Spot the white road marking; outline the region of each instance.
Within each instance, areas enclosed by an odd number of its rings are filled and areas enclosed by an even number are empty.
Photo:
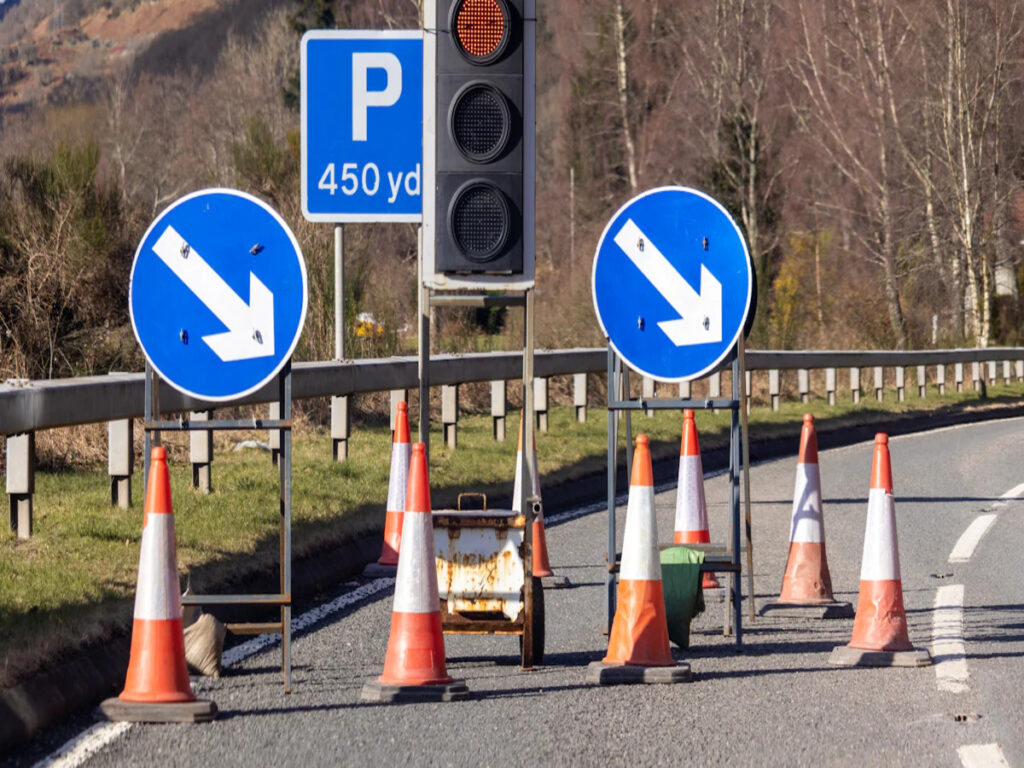
[[[1021,483],[1008,491],[1001,496],[1002,499],[1014,499],[1020,497],[1024,494],[1024,483]]]
[[[932,633],[933,637],[932,648],[937,685],[939,690],[955,693],[967,692],[968,671],[965,645],[963,637],[963,609],[964,585],[944,585],[937,590],[934,604]]]
[[[978,516],[967,528],[957,541],[948,558],[948,563],[963,563],[968,562],[981,539],[998,517],[995,513],[986,513]]]
[[[997,743],[979,745],[965,745],[958,748],[957,753],[964,768],[1009,768],[1009,764]]]
[[[54,752],[35,764],[34,768],[39,768],[43,766],[77,766],[81,765],[131,728],[132,724],[128,722],[117,722],[115,723],[98,723],[67,742]]]
[[[99,723],[84,731],[35,764],[34,768],[78,768],[116,739],[127,732],[133,726],[130,722]],[[343,594],[329,602],[310,609],[292,620],[292,634],[296,635],[324,619],[355,603],[394,585],[396,579],[387,577],[375,580]],[[226,651],[222,658],[222,667],[229,668],[267,648],[280,643],[280,634],[262,634]],[[194,690],[198,692],[206,687],[207,679],[201,678],[194,683]]]

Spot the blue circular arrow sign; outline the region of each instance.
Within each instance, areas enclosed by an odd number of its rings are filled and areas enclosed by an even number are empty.
[[[275,211],[257,198],[236,190],[216,188],[195,192],[174,202],[150,225],[136,252],[132,268],[129,297],[133,329],[147,359],[163,379],[184,394],[208,401],[227,401],[247,395],[271,380],[291,356],[303,327],[307,305],[307,279],[304,259],[293,232]]]
[[[714,371],[732,350],[744,326],[750,306],[753,279],[744,236],[723,206],[702,192],[683,187],[664,187],[650,190],[630,200],[618,210],[604,230],[598,244],[592,272],[593,301],[599,324],[613,347],[632,369],[661,381],[688,381]]]

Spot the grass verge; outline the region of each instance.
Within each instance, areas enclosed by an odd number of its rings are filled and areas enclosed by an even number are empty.
[[[109,482],[103,464],[69,471],[36,474],[35,536],[21,541],[8,532],[0,534],[0,686],[7,687],[28,676],[46,662],[125,630],[130,624],[141,534],[142,472],[135,474],[134,506],[126,511],[109,505]],[[213,593],[262,571],[275,570],[278,559],[278,474],[265,450],[228,448],[244,440],[265,439],[265,433],[223,433],[212,468],[214,490],[208,496],[191,489],[187,442],[178,435],[168,441],[180,571],[190,576],[195,591]],[[382,528],[390,459],[390,433],[386,426],[358,426],[350,440],[349,462],[332,463],[329,433],[308,429],[295,433],[293,461],[293,546],[295,559],[341,546],[347,539]],[[938,396],[932,387],[927,398],[898,403],[892,390],[881,403],[865,399],[856,406],[845,393],[834,407],[817,398],[808,404],[788,402],[777,412],[757,406],[751,412],[751,437],[755,440],[797,434],[803,412],[815,413],[821,432],[927,413],[939,414],[1018,403],[1024,395],[1024,386],[990,386],[986,400],[971,392]],[[490,416],[465,416],[459,422],[457,451],[446,448],[438,431],[431,434],[431,484],[434,509],[452,507],[460,490],[487,492],[493,507],[509,501],[514,470],[516,416],[509,416],[509,439],[499,444],[492,439]],[[549,432],[537,435],[539,466],[546,487],[604,470],[606,444],[606,412],[593,407],[585,424],[576,423],[571,407],[559,407],[549,414]],[[651,417],[634,413],[633,431],[648,433],[656,456],[669,456],[679,449],[680,414],[662,411]],[[720,446],[728,440],[729,413],[697,412],[703,448]]]

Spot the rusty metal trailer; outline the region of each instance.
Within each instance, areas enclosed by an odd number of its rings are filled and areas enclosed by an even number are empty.
[[[539,505],[539,499],[528,499],[525,513],[486,508],[486,498],[481,494],[460,494],[458,509],[433,511],[434,548],[443,631],[448,634],[508,635],[520,637],[521,667],[527,670],[544,660],[544,609],[543,590],[540,579],[532,575],[532,558],[528,534]],[[483,499],[482,509],[462,510],[462,499],[470,495]]]

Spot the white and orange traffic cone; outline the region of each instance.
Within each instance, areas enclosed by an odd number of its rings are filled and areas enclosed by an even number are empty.
[[[932,663],[928,650],[915,649],[910,642],[903,599],[891,469],[887,434],[877,433],[875,441],[858,604],[851,641],[848,645],[834,648],[828,663],[846,666],[924,666]]]
[[[111,720],[150,722],[200,722],[213,720],[218,710],[213,702],[196,699],[191,689],[185,656],[181,601],[176,556],[175,534],[166,449],[157,445],[152,448],[145,503],[143,528],[129,663],[124,690],[119,697],[108,699],[101,704],[101,711]]]
[[[402,532],[403,514],[408,480],[410,457],[410,437],[407,404],[404,400],[397,404],[397,413],[393,440],[383,545],[381,555],[376,564],[383,566],[398,566]]]
[[[615,616],[610,634],[607,654],[602,661],[590,663],[586,681],[599,684],[688,682],[691,678],[690,665],[683,662],[676,662],[671,655],[662,582],[654,497],[652,464],[648,437],[641,433],[636,439],[623,540]]]
[[[820,474],[818,462],[817,441],[813,415],[805,413],[802,427],[792,510],[789,553],[779,598],[762,606],[760,616],[769,613],[776,616],[806,618],[851,618],[854,614],[851,603],[835,601],[826,554]]]
[[[383,673],[377,679],[364,684],[361,697],[364,701],[383,702],[448,701],[466,698],[469,693],[464,681],[455,681],[447,674],[435,561],[427,463],[424,443],[417,443],[412,446],[406,502],[402,528],[402,553],[398,563],[391,626]]]
[[[673,544],[703,544],[710,543],[707,509],[704,490],[702,463],[693,409],[685,409],[684,415],[677,488],[674,536]],[[714,589],[722,587],[712,572],[704,572],[702,584],[703,589]]]
[[[541,578],[543,588],[564,588],[570,584],[567,577],[555,575],[550,566],[543,515],[543,503],[538,506],[532,528],[532,576]],[[523,420],[521,415],[516,461],[516,468],[513,493],[512,511],[518,515],[522,510],[522,468],[526,465],[523,454]],[[531,490],[532,496],[539,500],[542,499],[539,478],[539,470],[532,475]],[[536,448],[536,440],[534,435],[533,446],[533,466],[537,467]]]

